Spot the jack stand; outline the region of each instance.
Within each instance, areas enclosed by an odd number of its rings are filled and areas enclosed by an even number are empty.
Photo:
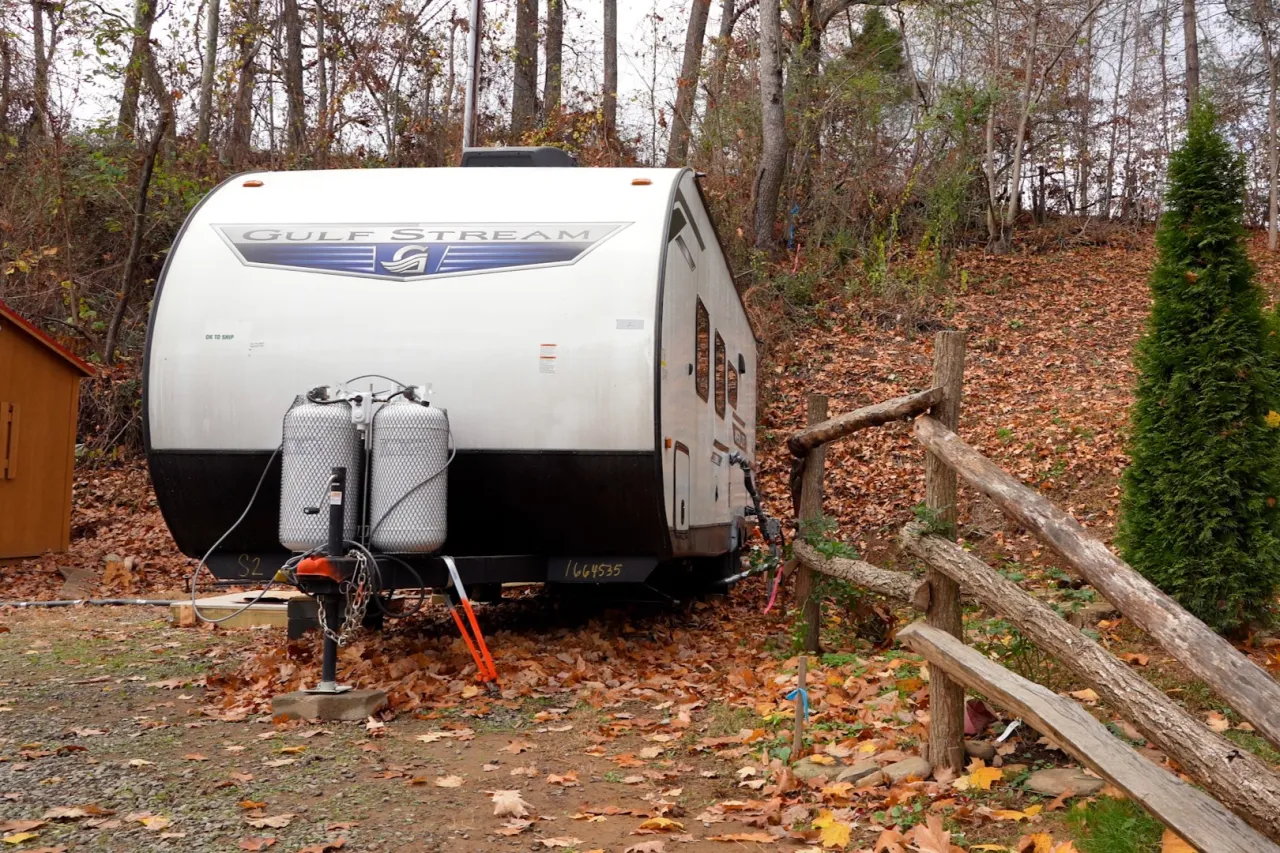
[[[305,690],[307,694],[338,694],[350,691],[352,686],[338,684],[336,680],[336,672],[338,644],[327,632],[323,638],[321,682],[316,686]],[[330,627],[330,631],[334,630],[333,626],[340,625],[343,617],[343,597],[336,594],[325,594],[320,596],[321,604],[325,611],[326,622]]]

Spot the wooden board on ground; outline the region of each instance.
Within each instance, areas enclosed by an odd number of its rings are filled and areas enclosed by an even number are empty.
[[[1280,848],[1205,793],[1147,760],[1115,736],[1078,704],[1009,671],[947,633],[917,621],[899,633],[898,638],[927,659],[932,666],[1015,713],[1125,793],[1202,853],[1280,853]]]
[[[242,613],[222,624],[226,628],[265,626],[282,628],[287,626],[287,604],[290,599],[307,597],[300,590],[286,588],[271,588],[261,601],[252,604]],[[262,590],[255,589],[197,599],[200,612],[208,618],[217,619],[231,615],[261,594]],[[178,625],[194,624],[194,615],[191,611],[191,605],[189,601],[171,604],[171,621]]]

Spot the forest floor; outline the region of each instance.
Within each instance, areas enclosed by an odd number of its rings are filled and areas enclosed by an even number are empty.
[[[1116,791],[1078,799],[1038,795],[1024,785],[1033,770],[1070,764],[1054,746],[1023,726],[988,761],[955,778],[840,783],[838,773],[864,760],[887,768],[918,754],[927,718],[927,669],[841,592],[824,610],[823,649],[810,668],[809,758],[803,772],[788,770],[796,662],[790,600],[766,615],[758,577],[724,597],[677,606],[625,603],[601,608],[526,589],[480,611],[503,681],[496,695],[476,686],[470,657],[447,616],[434,611],[357,639],[340,656],[340,680],[389,691],[391,712],[365,723],[283,723],[270,718],[270,696],[316,680],[315,638],[290,643],[279,630],[174,629],[155,608],[0,610],[0,835],[14,850],[606,850],[610,853],[819,848],[894,853],[969,850],[1044,853],[1152,853],[1161,849],[1160,830],[1129,811],[1121,815],[1129,847],[1096,846]],[[927,386],[933,329],[949,327],[969,333],[961,432],[970,442],[1109,541],[1113,529],[1133,377],[1130,354],[1145,321],[1152,250],[1147,236],[1124,241],[992,258],[969,252],[957,260],[965,287],[923,311],[853,298],[827,303],[770,365],[759,429],[761,479],[773,513],[789,518],[785,437],[803,421],[807,393],[827,394],[833,414]],[[140,465],[121,465],[78,472],[72,551],[2,568],[9,600],[112,595],[180,597],[192,563],[174,550]],[[923,497],[923,454],[902,424],[856,435],[828,450],[825,511],[838,522],[828,534],[877,564],[911,568],[894,546],[894,534]],[[1097,603],[1091,590],[1070,581],[1050,554],[974,495],[962,493],[961,536],[1007,576],[1070,612]],[[1199,716],[1275,765],[1280,760],[1220,701],[1121,618],[1090,608],[1084,627]],[[1082,688],[981,608],[966,611],[969,640],[1010,667],[1063,693]],[[1086,691],[1076,695],[1156,763],[1165,760]],[[1258,636],[1247,651],[1280,673],[1280,641]],[[974,738],[990,743],[1009,723],[997,709]],[[1269,290],[1280,286],[1280,265],[1268,262],[1261,269]]]

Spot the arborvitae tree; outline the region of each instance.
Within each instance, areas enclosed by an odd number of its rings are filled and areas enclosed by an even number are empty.
[[[1158,260],[1151,278],[1153,305],[1147,331],[1137,348],[1138,388],[1132,419],[1131,465],[1125,473],[1119,545],[1131,564],[1195,615],[1221,632],[1237,632],[1264,615],[1272,603],[1280,576],[1280,539],[1276,538],[1280,489],[1280,419],[1273,410],[1280,380],[1265,347],[1261,295],[1243,244],[1244,163],[1216,129],[1213,111],[1201,105],[1192,112],[1186,141],[1169,162],[1168,210],[1157,233]]]

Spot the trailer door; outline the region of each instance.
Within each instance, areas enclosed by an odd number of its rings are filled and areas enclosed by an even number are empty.
[[[690,468],[691,462],[689,448],[681,442],[677,441],[674,446],[673,463],[673,502],[671,518],[677,531],[687,531],[692,508],[690,502]]]

